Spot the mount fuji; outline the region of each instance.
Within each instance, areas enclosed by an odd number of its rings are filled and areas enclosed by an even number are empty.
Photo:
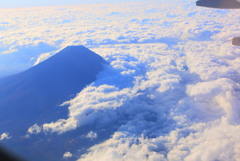
[[[0,133],[8,133],[11,137],[11,142],[10,140],[4,143],[8,147],[19,153],[20,149],[25,149],[26,147],[31,147],[31,142],[25,143],[27,142],[22,141],[22,137],[26,134],[29,127],[35,124],[41,124],[62,118],[67,116],[68,112],[67,107],[59,107],[63,102],[69,100],[89,84],[95,81],[97,76],[106,63],[104,59],[88,49],[82,46],[69,46],[45,61],[25,71],[18,74],[0,79]],[[25,148],[22,147],[23,143]],[[34,159],[30,157],[29,159]]]

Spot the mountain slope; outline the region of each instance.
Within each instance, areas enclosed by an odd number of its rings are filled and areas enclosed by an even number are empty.
[[[12,135],[21,135],[26,133],[27,128],[35,123],[39,123],[39,124],[54,120],[67,115],[67,109],[62,107],[57,107],[62,103],[68,100],[73,96],[80,91],[87,85],[95,81],[97,74],[103,69],[103,65],[105,62],[103,58],[93,52],[82,46],[72,46],[64,49],[47,60],[21,73],[8,77],[0,79],[0,133],[8,132]]]

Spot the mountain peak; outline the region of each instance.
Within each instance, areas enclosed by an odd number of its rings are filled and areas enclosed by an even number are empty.
[[[68,46],[62,50],[60,51],[63,52],[69,52],[69,51],[71,52],[76,51],[74,52],[80,51],[83,53],[80,54],[88,54],[89,53],[96,54],[84,46],[82,45],[74,45],[72,46]],[[82,51],[86,51],[84,52]]]
[[[46,122],[52,121],[61,117],[66,116],[68,112],[67,109],[61,108],[55,108],[72,97],[83,89],[87,85],[95,81],[97,74],[103,69],[103,65],[107,62],[100,56],[83,46],[69,46],[64,49],[50,58],[27,70],[18,74],[8,77],[0,79],[0,133],[5,131],[10,132],[26,132],[26,129],[32,125],[32,123],[36,123],[40,124]],[[9,128],[12,124],[20,129],[13,129]],[[19,123],[19,127],[15,125]]]
[[[63,63],[68,61],[72,61],[72,63],[79,63],[80,60],[82,63],[86,62],[84,61],[89,61],[92,63],[93,63],[92,65],[94,65],[94,62],[95,61],[91,62],[93,60],[99,60],[104,61],[101,57],[92,51],[87,48],[83,46],[69,46],[65,48],[58,53],[51,57],[45,61],[39,64],[45,63],[43,64],[46,64],[55,65],[59,63]],[[38,64],[37,66],[43,66]],[[83,61],[82,62],[81,60],[85,60]]]

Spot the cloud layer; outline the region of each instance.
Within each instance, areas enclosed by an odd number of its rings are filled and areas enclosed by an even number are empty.
[[[240,128],[239,88],[240,60],[239,55],[240,49],[231,45],[228,41],[239,33],[238,24],[238,11],[214,10],[194,7],[194,3],[184,1],[172,3],[164,2],[129,3],[97,5],[67,6],[63,8],[58,7],[45,9],[43,14],[42,8],[14,10],[1,10],[1,37],[0,42],[2,54],[18,53],[22,46],[37,46],[42,42],[54,48],[49,51],[40,52],[33,57],[33,64],[51,55],[47,52],[52,52],[68,45],[80,44],[85,45],[105,58],[110,63],[98,77],[97,81],[78,93],[76,97],[64,103],[69,108],[69,116],[43,125],[34,125],[28,129],[28,135],[43,133],[47,135],[54,133],[61,135],[87,125],[91,129],[85,137],[94,141],[98,138],[98,133],[110,128],[113,134],[102,143],[93,145],[84,155],[77,155],[79,161],[87,161],[102,160],[106,161],[119,160],[144,160],[155,161],[164,160],[177,161],[181,160],[190,161],[202,160],[206,161],[227,160],[239,160],[240,142],[239,138]],[[62,155],[66,158],[76,156],[73,150]],[[17,18],[16,14],[22,15]]]

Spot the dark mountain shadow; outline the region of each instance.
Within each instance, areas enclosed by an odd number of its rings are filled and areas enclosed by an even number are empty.
[[[105,64],[105,60],[101,57],[93,52],[82,46],[72,46],[64,49],[55,55],[43,62],[21,73],[0,79],[0,133],[9,132],[13,140],[15,136],[20,136],[26,134],[28,128],[36,123],[41,124],[57,120],[58,119],[67,117],[68,109],[58,106],[63,102],[68,100],[83,89],[87,85],[96,80],[96,76],[103,68],[103,64]]]

